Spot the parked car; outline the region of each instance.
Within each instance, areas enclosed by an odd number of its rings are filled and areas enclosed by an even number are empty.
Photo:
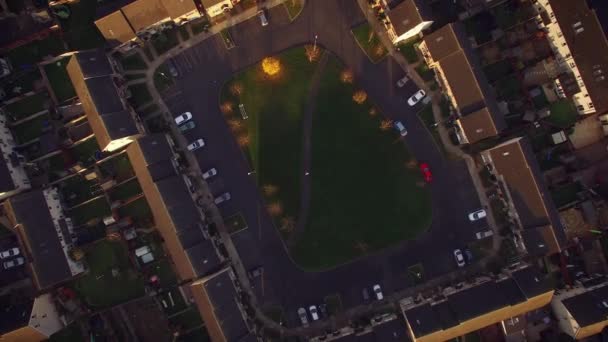
[[[493,235],[493,231],[489,229],[487,230],[481,231],[476,233],[476,238],[479,239],[483,239],[489,237]]]
[[[415,105],[422,99],[426,96],[426,95],[425,91],[421,89],[410,97],[407,101],[410,106],[414,106]]]
[[[419,165],[421,171],[423,175],[424,180],[428,183],[431,183],[432,181],[432,174],[429,167],[428,163],[426,163],[424,162]]]
[[[476,221],[486,217],[486,213],[484,209],[481,209],[474,212],[470,213],[469,213],[468,217],[471,222]]]
[[[309,311],[311,315],[313,321],[319,320],[319,315],[317,309],[315,305],[313,305],[309,307]]]
[[[297,310],[298,316],[303,326],[308,326],[308,318],[306,310],[304,308],[300,308]]]
[[[265,11],[264,9],[260,10],[259,10],[257,14],[260,19],[261,25],[263,26],[267,26],[268,24],[268,22]]]
[[[248,277],[251,279],[259,277],[263,274],[263,267],[261,266],[259,267],[257,267],[248,271]]]
[[[9,269],[14,267],[19,266],[24,264],[25,260],[23,257],[17,257],[17,258],[6,261],[3,264],[4,269]]]
[[[404,76],[396,82],[397,87],[401,88],[402,87],[409,81],[409,79],[406,74],[406,76]]]
[[[473,261],[474,257],[472,252],[469,248],[465,248],[464,251],[464,253],[466,260],[467,263],[471,263]]]
[[[189,151],[193,151],[205,146],[204,140],[200,138],[195,141],[191,143],[187,146],[187,148]]]
[[[192,115],[191,112],[184,112],[184,113],[174,118],[176,124],[179,125],[186,122],[187,121],[192,119]]]
[[[373,291],[375,295],[377,300],[383,300],[383,294],[380,285],[377,284],[373,286]]]
[[[226,192],[221,195],[215,198],[214,202],[217,206],[218,205],[222,203],[231,199],[231,196],[229,192]]]
[[[181,132],[184,132],[189,130],[195,127],[196,125],[194,121],[189,121],[179,126],[178,127]]]
[[[179,75],[179,73],[177,69],[173,60],[172,59],[168,59],[166,64],[167,64],[169,72],[173,77],[178,77]]]
[[[14,247],[1,252],[0,253],[0,259],[4,259],[9,258],[16,256],[20,254],[20,252],[19,248],[15,247]]]
[[[364,288],[362,291],[362,295],[365,302],[369,301],[370,298],[368,288]]]
[[[217,175],[217,170],[215,168],[211,168],[202,174],[203,179],[207,180],[208,179],[216,175]]]
[[[395,121],[394,123],[394,127],[398,130],[401,136],[406,136],[408,132],[407,131],[405,127],[401,121]]]
[[[465,266],[465,262],[463,254],[461,250],[459,249],[455,249],[453,253],[456,260],[458,266],[461,267]]]

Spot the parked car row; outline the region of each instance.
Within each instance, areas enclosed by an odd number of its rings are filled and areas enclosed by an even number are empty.
[[[20,255],[21,253],[19,247],[14,247],[0,252],[0,259],[3,260],[3,268],[8,269],[22,265],[25,263],[25,259]]]
[[[469,248],[463,248],[462,250],[460,249],[456,249],[453,251],[454,257],[458,266],[459,267],[463,267],[467,264],[473,262],[474,258],[473,254]]]
[[[297,313],[301,323],[304,326],[308,326],[309,322],[309,317],[313,322],[323,318],[327,317],[327,304],[322,304],[317,306],[313,305],[309,306],[308,311],[302,307],[297,310]]]

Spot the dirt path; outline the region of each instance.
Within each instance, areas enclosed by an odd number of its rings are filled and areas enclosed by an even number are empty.
[[[300,187],[300,206],[295,227],[287,242],[288,246],[292,247],[304,231],[306,224],[310,205],[311,189],[311,180],[312,174],[311,170],[312,156],[311,136],[313,120],[313,115],[316,108],[316,100],[320,84],[320,80],[328,60],[329,53],[323,52],[314,73],[311,83],[306,102],[306,106],[303,118],[303,131],[302,160],[302,175]]]

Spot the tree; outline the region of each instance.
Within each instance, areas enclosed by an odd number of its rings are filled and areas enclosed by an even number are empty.
[[[361,242],[360,241],[356,243],[354,247],[361,253],[365,253],[369,250],[369,246],[367,243]]]
[[[250,138],[248,134],[247,133],[243,133],[237,137],[237,142],[240,147],[245,147],[249,145],[250,143]]]
[[[262,71],[269,76],[275,76],[279,73],[281,69],[281,65],[279,60],[277,58],[273,57],[267,57],[262,60]]]
[[[369,109],[368,114],[373,117],[377,115],[378,113],[378,112],[377,108],[373,107]]]
[[[226,101],[220,105],[220,110],[221,110],[223,114],[228,114],[232,113],[234,108],[234,104],[232,102]]]
[[[296,225],[294,218],[289,216],[288,216],[281,218],[281,223],[280,230],[287,233],[291,233],[295,228],[295,223]]]
[[[344,83],[352,84],[354,80],[354,75],[351,69],[346,69],[341,72],[340,77],[341,81]]]
[[[315,46],[309,44],[305,46],[305,53],[310,63],[318,60],[321,53],[321,49],[319,47]]]
[[[240,96],[242,93],[244,88],[242,83],[238,82],[235,82],[231,84],[230,88],[230,92],[235,96]]]
[[[229,119],[227,122],[231,130],[231,131],[236,132],[240,131],[243,126],[241,121],[237,119]]]
[[[374,48],[374,54],[379,57],[380,56],[381,56],[385,53],[385,49],[384,48],[381,44],[377,44]]]
[[[267,207],[268,211],[271,216],[280,216],[283,212],[283,210],[281,202],[277,201],[277,202],[272,203]]]
[[[367,96],[366,92],[362,90],[357,90],[353,95],[353,101],[357,103],[357,104],[361,104],[365,102],[367,98]]]
[[[392,128],[393,124],[392,120],[388,119],[385,119],[381,121],[380,128],[381,130],[386,131]]]

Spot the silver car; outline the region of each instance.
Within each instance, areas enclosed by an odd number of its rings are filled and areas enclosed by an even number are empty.
[[[19,248],[15,247],[14,247],[7,250],[0,252],[0,259],[5,259],[20,255],[20,251]]]
[[[14,267],[19,266],[24,264],[25,260],[23,257],[17,257],[17,258],[6,261],[3,264],[4,269],[9,269]]]
[[[204,140],[200,138],[186,146],[189,151],[193,151],[205,146]]]
[[[425,91],[421,89],[410,97],[407,101],[410,106],[414,106],[415,105],[426,96],[426,95]]]
[[[221,195],[215,198],[214,202],[217,206],[218,205],[222,203],[231,199],[231,194],[228,192],[226,192]]]

